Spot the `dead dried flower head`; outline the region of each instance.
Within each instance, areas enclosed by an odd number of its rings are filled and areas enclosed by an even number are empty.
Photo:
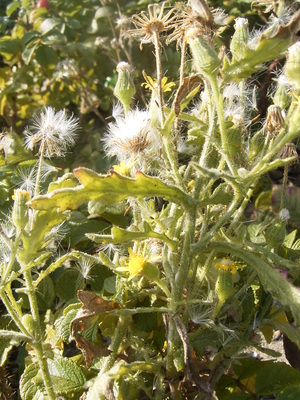
[[[141,44],[149,42],[154,42],[156,37],[163,32],[167,31],[172,27],[171,23],[176,17],[176,15],[172,15],[173,13],[173,9],[169,10],[164,16],[165,2],[163,2],[159,10],[159,4],[150,4],[148,7],[148,15],[143,11],[138,15],[136,14],[132,16],[131,20],[136,28],[131,30],[127,31],[128,34],[141,39]]]

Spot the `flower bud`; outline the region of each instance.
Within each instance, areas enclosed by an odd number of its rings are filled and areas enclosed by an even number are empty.
[[[28,221],[28,207],[26,203],[29,201],[30,196],[28,192],[24,190],[18,189],[17,188],[14,192],[14,197],[13,195],[14,202],[12,214],[12,219],[14,224],[16,228],[20,230],[24,229]]]
[[[125,62],[120,62],[117,67],[118,79],[114,91],[115,96],[118,98],[123,105],[125,110],[126,115],[129,110],[131,100],[135,93],[135,88],[133,80],[131,74],[131,68],[129,64]]]
[[[247,19],[243,18],[237,18],[235,22],[235,32],[232,37],[230,45],[230,48],[233,58],[238,61],[244,58],[244,50],[247,45],[249,38],[248,22]]]
[[[215,289],[216,292],[218,296],[218,302],[217,306],[215,310],[215,317],[225,303],[234,293],[234,286],[232,273],[228,270],[220,269],[218,277],[216,282]]]
[[[278,84],[277,89],[273,97],[273,104],[279,107],[283,110],[288,108],[290,104],[291,100],[291,96],[288,93],[289,90],[288,87],[289,86],[287,82],[285,82],[285,77],[281,76],[278,80]]]
[[[190,28],[187,32],[185,38],[189,45],[191,50],[195,66],[199,74],[206,75],[216,75],[221,62],[218,57],[216,53],[210,45],[200,36],[198,28]]]
[[[295,86],[298,91],[300,88],[300,67],[299,69],[300,63],[300,42],[296,42],[295,44],[291,46],[288,50],[288,52],[287,63],[286,61],[284,72],[287,79],[291,84]]]
[[[284,124],[284,115],[281,108],[279,106],[273,105],[268,106],[267,115],[265,126],[265,129],[266,133],[272,137],[276,137],[283,126]]]
[[[33,318],[31,314],[25,314],[24,316],[23,314],[21,321],[24,326],[27,330],[30,335],[34,335],[35,328],[34,330],[34,328],[35,324]]]

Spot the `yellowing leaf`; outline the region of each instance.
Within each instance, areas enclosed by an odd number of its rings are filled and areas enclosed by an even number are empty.
[[[185,207],[193,203],[193,198],[176,187],[166,184],[156,177],[149,177],[140,172],[136,173],[136,179],[123,176],[114,171],[110,171],[109,175],[100,175],[93,171],[86,168],[76,168],[74,173],[81,185],[74,188],[68,188],[55,190],[45,195],[35,197],[31,202],[30,206],[35,209],[45,210],[53,208],[58,208],[60,212],[69,209],[73,210],[77,208],[82,204],[92,200],[97,201],[104,205],[110,205],[121,201],[130,197],[141,198],[157,196],[181,204]]]

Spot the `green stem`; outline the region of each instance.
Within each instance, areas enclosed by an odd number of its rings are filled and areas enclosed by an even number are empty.
[[[39,151],[39,161],[37,173],[36,180],[34,195],[35,196],[37,196],[39,194],[40,190],[40,186],[42,171],[42,167],[45,150],[45,143],[46,142],[42,141]]]
[[[162,81],[162,77],[161,58],[160,45],[159,38],[159,34],[156,30],[153,34],[153,41],[155,49],[156,66],[157,74],[157,91],[158,101],[161,119],[161,127],[163,127],[164,123],[164,119],[163,104],[163,100]]]
[[[179,269],[176,273],[175,280],[175,284],[173,296],[174,303],[181,301],[188,274],[191,261],[192,252],[191,251],[191,245],[193,244],[195,235],[196,210],[196,209],[186,214],[186,231],[184,236],[184,240],[182,249],[182,253],[180,261]]]
[[[8,312],[10,316],[15,324],[23,334],[29,337],[30,337],[30,334],[24,326],[21,321],[21,318],[15,310],[14,306],[13,306],[5,292],[4,288],[1,288],[0,293],[0,297]]]
[[[117,326],[115,330],[115,334],[113,337],[112,342],[110,346],[111,353],[105,360],[101,369],[99,373],[99,376],[103,374],[112,368],[115,362],[116,358],[117,357],[119,348],[125,336],[126,331],[128,324],[129,317],[127,316],[120,316]]]
[[[169,165],[171,168],[174,174],[176,182],[177,183],[179,187],[183,189],[184,187],[183,181],[178,169],[178,162],[171,148],[172,145],[170,139],[169,135],[165,136],[163,136],[163,142],[165,155],[167,158]]]
[[[210,76],[208,77],[212,90],[214,99],[216,103],[216,107],[218,116],[219,127],[221,136],[222,145],[222,149],[223,155],[228,166],[230,170],[233,175],[237,175],[237,171],[235,166],[229,156],[230,155],[228,138],[226,130],[224,114],[222,92],[221,94],[218,85],[216,76]]]
[[[32,344],[36,355],[39,366],[41,370],[44,383],[46,390],[48,395],[51,400],[55,400],[56,396],[53,387],[52,382],[47,363],[46,357],[44,353],[43,345],[43,341],[39,313],[35,291],[31,275],[31,271],[24,271],[24,276],[30,308],[34,323],[35,344]]]
[[[22,236],[23,230],[18,229],[16,235],[12,250],[10,259],[8,264],[3,274],[1,281],[2,285],[5,286],[6,282],[6,281],[12,270],[16,257],[18,249]]]
[[[235,211],[240,201],[240,195],[236,194],[235,193],[233,202],[231,204],[228,209],[222,216],[215,224],[210,231],[209,231],[202,237],[201,238],[198,243],[193,246],[193,252],[195,251],[197,252],[204,247],[205,247],[208,242],[214,237],[217,232],[231,217]]]
[[[200,159],[199,161],[199,165],[203,166],[207,166],[209,152],[211,151],[213,135],[215,131],[214,113],[215,115],[215,105],[213,101],[211,101],[211,95],[210,97],[211,92],[208,85],[207,84],[206,80],[204,80],[205,89],[208,94],[208,99],[206,103],[207,107],[208,117],[209,123],[209,127],[205,140],[201,153]]]
[[[288,165],[284,165],[283,179],[282,184],[282,189],[280,205],[280,209],[281,211],[284,207],[285,199],[285,192],[287,187],[288,177],[288,171],[289,167]]]
[[[172,297],[171,293],[166,285],[163,281],[158,278],[154,281],[157,284],[166,295],[168,299],[171,299]]]
[[[176,369],[174,363],[174,355],[176,351],[178,348],[178,339],[179,339],[176,327],[174,322],[172,318],[168,317],[166,317],[167,333],[167,354],[166,367],[167,375],[170,379],[174,379],[174,376],[176,376]]]
[[[245,197],[240,206],[235,213],[232,221],[228,230],[228,234],[230,231],[235,229],[243,214],[247,205],[248,204],[256,186],[258,179],[254,182],[253,187],[252,189],[252,187],[249,189],[248,190]]]

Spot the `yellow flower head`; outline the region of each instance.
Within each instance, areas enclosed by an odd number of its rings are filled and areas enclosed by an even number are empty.
[[[234,275],[235,274],[237,273],[237,264],[229,259],[230,258],[223,258],[220,262],[215,264],[215,268],[218,269],[222,270],[227,271]]]
[[[133,252],[132,248],[128,248],[128,252],[129,254],[127,262],[125,267],[118,267],[117,270],[119,271],[126,272],[130,275],[129,276],[128,280],[131,280],[136,276],[142,273],[145,267],[149,260],[149,258],[142,253],[141,252],[135,253]]]
[[[143,86],[147,89],[152,90],[150,91],[157,90],[157,80],[155,77],[154,79],[144,73],[143,74],[144,77],[146,81],[140,85]],[[170,92],[175,85],[175,83],[173,82],[168,82],[168,78],[167,77],[163,77],[161,83],[163,92]]]
[[[135,161],[135,160],[132,162],[128,164],[130,165],[128,165],[123,161],[122,161],[117,165],[113,165],[113,170],[120,174],[125,176],[129,176],[130,174],[130,168],[134,165]]]

